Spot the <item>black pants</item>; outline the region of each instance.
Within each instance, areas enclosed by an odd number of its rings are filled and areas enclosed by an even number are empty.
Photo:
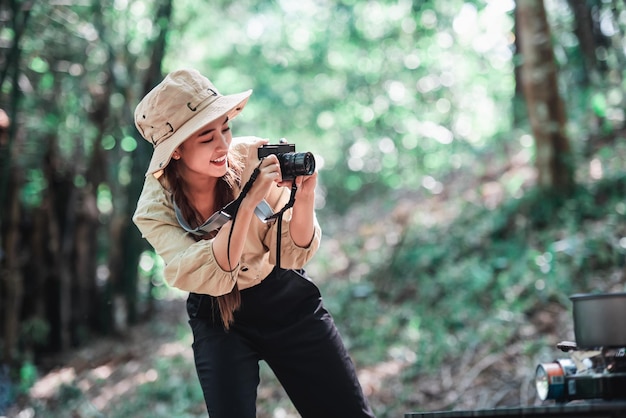
[[[319,290],[306,276],[304,272],[276,269],[258,285],[242,291],[242,306],[235,314],[235,321],[228,332],[224,330],[215,299],[210,296],[191,293],[186,304],[194,339],[193,347],[196,366],[210,418],[256,418],[256,402],[260,360],[266,361],[279,380],[301,416],[307,418],[346,418],[373,417],[357,378],[353,364],[344,346],[330,314],[324,308]]]

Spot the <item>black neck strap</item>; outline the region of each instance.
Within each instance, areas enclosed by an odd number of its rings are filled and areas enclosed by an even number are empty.
[[[212,215],[201,225],[195,228],[191,228],[185,220],[180,210],[175,201],[173,203],[177,220],[184,230],[196,236],[203,236],[213,231],[218,230],[229,220],[233,221],[230,233],[234,227],[235,218],[241,203],[252,186],[259,173],[259,167],[257,167],[237,198]],[[294,206],[297,189],[295,178],[292,183],[290,199],[280,211],[274,213],[268,203],[263,199],[255,209],[255,214],[264,222],[276,220],[278,222],[277,231],[276,266],[280,267],[282,225],[283,214],[286,210]],[[231,236],[229,235],[228,247],[230,247],[230,240]],[[228,252],[229,257],[231,252]]]
[[[289,200],[285,206],[278,212],[270,216],[267,220],[273,219],[277,219],[277,235],[276,258],[276,267],[280,268],[281,246],[282,225],[282,221],[283,215],[285,211],[293,206],[295,202],[295,198],[297,190],[295,178],[292,183],[291,191],[291,195]]]

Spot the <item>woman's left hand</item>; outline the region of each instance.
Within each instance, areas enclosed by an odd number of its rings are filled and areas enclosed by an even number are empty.
[[[303,198],[310,197],[314,197],[317,180],[318,173],[316,170],[312,175],[304,176],[298,176],[295,178],[297,190],[297,196]],[[280,181],[277,186],[284,187],[291,187],[293,182],[292,180]]]

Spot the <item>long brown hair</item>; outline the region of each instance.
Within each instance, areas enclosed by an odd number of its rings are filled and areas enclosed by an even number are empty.
[[[171,193],[185,220],[193,228],[202,224],[205,220],[192,204],[186,193],[184,180],[180,174],[179,161],[172,159],[164,170],[164,175]],[[241,176],[243,169],[243,156],[231,148],[228,157],[228,169],[226,174],[218,180],[215,192],[215,200],[213,212],[217,211],[235,199],[235,189],[240,188]],[[234,313],[241,305],[241,295],[236,283],[230,293],[216,297],[221,319],[226,331],[234,321]],[[218,232],[212,232],[211,234],[200,237],[193,236],[198,241],[202,239],[213,239]]]

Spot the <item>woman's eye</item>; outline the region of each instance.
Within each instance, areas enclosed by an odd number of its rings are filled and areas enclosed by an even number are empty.
[[[231,129],[229,128],[231,127],[227,126],[221,130],[223,131],[221,132],[227,132]]]

